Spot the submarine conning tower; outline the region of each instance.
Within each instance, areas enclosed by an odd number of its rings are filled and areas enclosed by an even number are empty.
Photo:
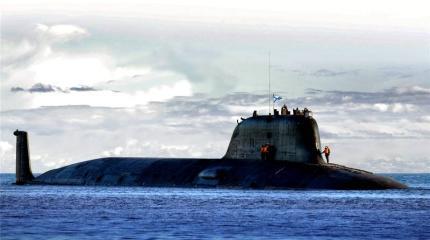
[[[319,132],[317,122],[312,116],[312,112],[305,108],[304,110],[294,109],[291,115],[286,106],[284,105],[281,110],[281,114],[274,108],[274,114],[264,115],[259,115],[254,111],[253,116],[245,119],[237,125],[231,138],[229,146],[223,159],[258,160],[256,159],[267,160],[320,164],[325,163],[321,156],[321,146]]]
[[[29,156],[28,137],[27,132],[23,131],[16,130],[13,134],[17,137],[16,148],[16,184],[24,184],[33,180],[34,178],[31,169]]]

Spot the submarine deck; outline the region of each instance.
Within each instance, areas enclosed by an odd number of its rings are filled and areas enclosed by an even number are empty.
[[[372,173],[335,164],[313,164],[276,161],[218,159],[165,158],[143,158],[111,157],[85,161],[49,171],[37,177],[32,183],[37,184],[80,185],[131,186],[176,187],[209,187],[275,189],[307,188],[322,189],[375,189],[406,188],[406,186],[390,178],[373,174]]]

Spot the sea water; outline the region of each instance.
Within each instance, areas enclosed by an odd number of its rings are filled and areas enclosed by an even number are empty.
[[[0,174],[0,239],[170,239],[346,239],[430,239],[430,174],[388,174],[392,177],[408,185],[410,189],[398,190],[356,191],[322,190],[252,190],[230,189],[180,188],[67,186],[46,186],[32,185],[18,186],[13,184],[14,174]]]

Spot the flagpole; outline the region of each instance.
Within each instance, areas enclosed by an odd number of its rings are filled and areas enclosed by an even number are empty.
[[[270,116],[271,108],[270,104],[271,102],[271,72],[270,74],[271,70],[271,60],[270,62],[271,58],[271,53],[269,50],[268,57],[268,73],[269,89],[268,95],[269,97],[269,114]]]
[[[272,97],[273,95],[273,100],[272,109],[274,114],[274,109],[275,109],[274,105],[277,103],[275,102],[279,100],[275,100],[275,96],[273,92]]]

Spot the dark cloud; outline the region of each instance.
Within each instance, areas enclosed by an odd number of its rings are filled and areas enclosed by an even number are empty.
[[[59,89],[58,88],[48,84],[37,83],[27,90],[31,93],[36,92],[44,93],[49,92],[53,92],[57,90],[55,89]]]
[[[20,87],[13,87],[9,90],[12,92],[20,92],[25,91],[25,89]]]
[[[358,69],[354,69],[345,71],[339,71],[327,69],[323,68],[324,69],[317,69],[319,70],[309,72],[298,69],[293,69],[289,71],[300,76],[309,75],[309,76],[318,77],[329,77],[350,76],[357,76],[362,71]],[[276,68],[275,70],[284,72],[287,70],[279,68]]]
[[[390,78],[401,79],[405,79],[414,77],[414,74],[409,73],[404,71],[393,70],[391,71],[386,71],[382,74],[384,74],[384,77]]]
[[[335,71],[327,69],[320,69],[310,74],[313,76],[318,77],[334,77],[348,75],[357,75],[359,72],[359,70],[341,71]]]
[[[409,103],[409,104],[426,105],[430,105],[430,88],[425,88],[418,86],[408,86],[406,87],[397,87],[384,90],[377,92],[344,91],[336,90],[327,91],[319,89],[313,89],[311,88],[306,90],[306,93],[311,96],[311,98],[307,97],[299,98],[301,101],[308,102],[313,102],[322,104],[325,103],[340,103],[344,102],[361,103],[400,103],[404,104]]]
[[[97,91],[99,90],[92,87],[86,86],[78,86],[76,87],[72,87],[68,89],[71,91]]]
[[[305,89],[305,94],[310,95],[323,93],[324,91],[319,89],[309,88],[307,89]]]
[[[37,83],[28,89],[27,89],[20,87],[13,87],[9,90],[12,92],[20,92],[39,93],[60,92],[64,93],[68,93],[68,91],[82,92],[91,91],[98,91],[100,90],[89,86],[80,86],[72,87],[67,90],[64,90],[60,87],[48,84]],[[112,91],[115,92],[119,92],[117,91]]]

